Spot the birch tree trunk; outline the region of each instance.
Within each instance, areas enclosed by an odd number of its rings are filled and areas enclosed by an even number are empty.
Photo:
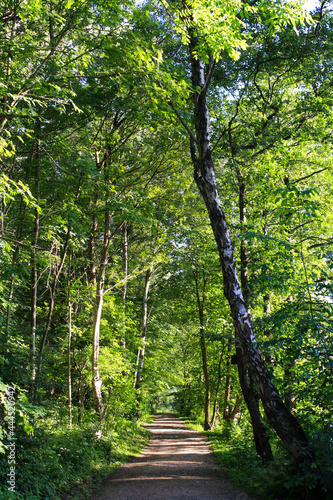
[[[237,274],[234,256],[234,250],[231,240],[224,212],[223,212],[216,183],[213,158],[210,139],[209,113],[206,96],[209,77],[206,81],[203,62],[195,53],[199,42],[194,30],[190,28],[189,32],[193,94],[195,125],[195,140],[191,135],[191,155],[194,168],[194,175],[195,181],[206,205],[219,253],[224,282],[224,293],[229,303],[235,330],[236,338],[239,343],[246,365],[255,384],[258,394],[262,401],[265,412],[270,423],[281,439],[285,447],[293,457],[296,464],[301,468],[316,467],[313,454],[303,430],[296,418],[286,408],[270,376],[260,350],[258,346]],[[311,492],[318,493],[312,489],[307,498],[311,498]]]

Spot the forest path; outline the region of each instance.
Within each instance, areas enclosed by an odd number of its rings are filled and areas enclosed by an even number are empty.
[[[215,464],[206,438],[198,432],[188,429],[180,419],[170,415],[157,415],[154,422],[145,426],[152,434],[147,447],[141,455],[122,467],[115,473],[98,485],[92,496],[92,500],[212,500],[250,500],[250,497],[233,486],[222,477],[223,471]]]

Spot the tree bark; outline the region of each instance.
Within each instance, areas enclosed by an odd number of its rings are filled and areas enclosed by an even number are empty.
[[[225,216],[222,208],[216,183],[213,159],[210,140],[209,114],[206,97],[207,92],[203,61],[196,54],[198,39],[194,30],[189,28],[191,63],[191,71],[193,90],[194,111],[196,135],[196,143],[191,137],[191,155],[194,168],[194,175],[195,181],[206,205],[219,253],[224,282],[224,293],[229,303],[235,329],[236,337],[242,351],[246,365],[255,384],[258,394],[262,401],[265,412],[270,423],[281,439],[285,447],[293,457],[296,464],[301,467],[316,467],[313,454],[303,430],[296,418],[286,408],[270,376],[258,345],[256,339],[237,275],[233,248]]]
[[[267,434],[266,428],[262,420],[262,419],[259,407],[259,402],[254,393],[249,383],[247,372],[242,351],[240,347],[237,347],[236,350],[239,379],[243,395],[250,414],[256,450],[259,455],[266,461],[272,461],[274,457],[272,452]]]

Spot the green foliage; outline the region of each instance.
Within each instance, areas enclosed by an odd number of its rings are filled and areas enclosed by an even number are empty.
[[[175,19],[176,31],[182,34],[182,43],[188,43],[188,29],[196,29],[202,39],[195,54],[208,64],[209,59],[208,52],[217,62],[221,57],[221,52],[225,51],[232,59],[239,59],[241,51],[248,48],[252,40],[253,33],[249,25],[249,20],[255,20],[256,24],[262,22],[269,28],[270,34],[274,34],[286,25],[291,24],[296,31],[299,23],[303,24],[311,22],[311,16],[302,7],[301,3],[297,1],[285,3],[279,0],[272,2],[263,1],[257,6],[250,2],[235,1],[229,4],[209,1],[190,0],[185,7],[176,4]]]
[[[252,491],[266,498],[297,498],[300,485],[311,482],[311,470],[298,475],[272,437],[277,463],[264,467],[254,452],[248,416],[243,403],[235,426],[222,421],[224,407],[232,408],[240,394],[236,367],[229,363],[234,350],[232,322],[223,295],[223,285],[215,243],[202,201],[194,187],[187,133],[195,128],[191,110],[193,91],[189,75],[188,32],[195,28],[199,38],[196,52],[212,75],[207,91],[216,177],[240,267],[240,245],[247,246],[249,302],[257,339],[282,396],[294,404],[294,412],[314,444],[327,484],[331,483],[332,431],[331,427],[333,259],[332,247],[332,16],[328,11],[316,27],[297,1],[223,2],[204,1],[170,2],[121,3],[112,0],[88,1],[10,0],[0,4],[0,150],[1,164],[0,187],[0,342],[2,446],[1,472],[6,471],[6,392],[12,384],[17,388],[16,417],[18,437],[17,499],[55,498],[70,488],[100,477],[141,448],[147,435],[132,420],[147,417],[152,411],[176,409],[183,415],[203,419],[205,395],[199,328],[205,333],[210,394],[219,406],[217,431],[209,436],[221,464],[230,470],[231,478],[245,488],[252,477]],[[108,236],[110,243],[105,271],[99,353],[99,366],[105,410],[104,435],[99,441],[95,435],[98,425],[91,383],[91,332],[96,296],[96,282],[103,267],[103,253]],[[152,266],[153,274],[148,302],[149,317],[141,391],[133,389],[137,350],[142,344],[142,301],[145,273]],[[69,329],[73,425],[69,428],[68,346]],[[240,177],[245,184],[246,221],[239,222]],[[201,326],[196,291],[205,296],[204,320]],[[124,225],[127,229],[128,270],[125,277]],[[37,320],[35,332],[31,322],[34,300]],[[9,495],[2,485],[1,499]],[[226,402],[228,379],[231,395]]]
[[[275,457],[275,462],[266,465],[256,453],[251,434],[251,425],[245,420],[236,426],[225,422],[214,429],[205,433],[210,442],[210,446],[217,462],[223,469],[228,479],[243,490],[259,499],[266,500],[297,500],[304,494],[303,486],[311,486],[313,482],[313,476],[311,470],[297,471],[277,442],[273,442]],[[328,500],[333,490],[332,459],[330,452],[332,444],[332,433],[329,438],[322,435],[322,439],[328,439],[325,446],[326,450],[322,458],[319,454],[319,462],[328,487],[326,500]],[[186,426],[203,433],[203,421],[185,419]],[[316,451],[324,449],[319,445]]]
[[[57,412],[53,411],[51,416],[42,420],[35,429],[33,437],[22,437],[17,441],[16,488],[15,497],[23,500],[57,499],[66,492],[68,498],[85,498],[91,490],[92,481],[100,479],[112,472],[131,457],[140,453],[148,437],[148,432],[136,424],[125,420],[118,420],[114,423],[110,432],[100,439],[96,438],[96,428],[94,414],[87,416],[84,423],[80,426],[67,427],[64,420],[59,420]],[[5,477],[9,466],[5,457],[0,460],[1,474]],[[2,485],[0,490],[1,498],[7,499],[11,498],[6,485]]]
[[[39,212],[41,212],[40,208],[37,206],[36,201],[32,195],[28,186],[26,185],[20,180],[16,182],[8,178],[8,176],[4,174],[0,174],[0,200],[3,200],[4,206],[16,198],[14,197],[20,195],[26,204],[31,207],[37,208]]]
[[[34,427],[38,420],[45,415],[45,410],[43,407],[34,405],[30,403],[24,391],[17,386],[5,385],[0,378],[0,406],[1,424],[0,445],[0,453],[6,454],[8,450],[8,445],[19,436],[24,437],[33,433]]]

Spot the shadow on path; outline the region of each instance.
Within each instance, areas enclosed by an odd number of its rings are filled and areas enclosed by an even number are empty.
[[[167,415],[157,415],[154,422],[145,426],[152,434],[146,450],[139,456],[124,466],[98,486],[93,495],[91,500],[213,500],[250,500],[249,496],[234,487],[221,475],[222,471],[214,462],[206,438],[195,431],[189,430],[181,420],[173,416]]]

